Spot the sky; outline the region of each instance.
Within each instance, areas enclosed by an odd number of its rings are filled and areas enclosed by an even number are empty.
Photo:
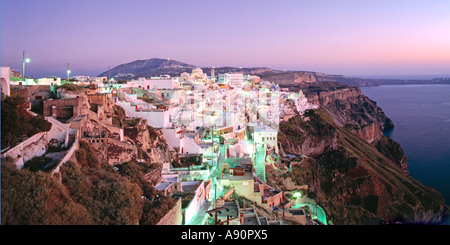
[[[64,77],[68,62],[73,75],[95,76],[118,65],[136,60],[155,58],[169,58],[201,67],[224,66],[247,67],[267,67],[283,70],[311,71],[352,76],[450,75],[450,1],[446,0],[317,0],[313,1],[295,0],[268,1],[264,0],[156,0],[0,0],[0,64],[22,72],[22,51],[32,61],[26,65],[26,76],[32,74],[34,78],[54,75]]]

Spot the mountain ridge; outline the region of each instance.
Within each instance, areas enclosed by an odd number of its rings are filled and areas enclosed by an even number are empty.
[[[343,75],[333,74],[327,74],[322,72],[306,71],[288,71],[278,70],[267,67],[240,67],[224,66],[222,67],[214,67],[215,74],[228,73],[240,73],[260,76],[262,80],[273,82],[283,85],[297,84],[315,82],[338,82],[346,85],[359,86],[399,85],[414,84],[450,84],[450,78],[418,79],[399,79],[371,78],[351,77]],[[155,58],[149,59],[137,60],[119,65],[98,75],[101,76],[109,76],[113,77],[117,80],[129,80],[141,77],[149,77],[165,75],[174,76],[180,76],[181,73],[186,72],[190,73],[194,69],[200,67],[205,73],[210,74],[212,67],[202,67],[171,59]]]

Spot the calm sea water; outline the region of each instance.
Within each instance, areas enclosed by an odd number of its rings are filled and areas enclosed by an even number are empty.
[[[450,203],[450,85],[387,85],[375,87],[361,87],[362,92],[371,99],[377,102],[378,106],[382,108],[386,115],[394,122],[395,129],[384,133],[401,145],[407,157],[410,175],[425,185],[430,186],[441,192],[447,203]]]

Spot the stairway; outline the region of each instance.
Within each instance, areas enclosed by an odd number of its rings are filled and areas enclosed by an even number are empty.
[[[261,146],[262,147],[256,147],[257,150],[256,155],[254,162],[255,171],[258,178],[265,182],[266,182],[265,170],[265,166],[266,148]]]

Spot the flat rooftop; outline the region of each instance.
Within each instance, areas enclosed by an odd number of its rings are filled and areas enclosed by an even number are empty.
[[[219,217],[225,217],[229,216],[234,217],[238,216],[239,214],[238,208],[235,202],[233,201],[231,202],[225,202],[225,204],[221,207],[225,207],[227,208],[220,211],[221,213],[218,214]]]
[[[254,132],[278,132],[277,130],[272,128],[273,127],[265,126],[257,126],[259,127],[254,127]]]
[[[224,175],[224,178],[222,179],[229,179],[231,181],[245,181],[254,180],[253,175],[250,171],[246,171],[245,170],[244,175]]]
[[[155,189],[158,190],[162,191],[168,188],[172,183],[170,182],[162,182],[155,186]]]
[[[257,214],[248,214],[244,215],[243,220],[243,224],[241,225],[260,225],[260,223],[257,216],[255,215]]]
[[[201,181],[192,181],[188,182],[182,182],[182,188],[184,192],[195,192],[200,184],[201,184]]]

